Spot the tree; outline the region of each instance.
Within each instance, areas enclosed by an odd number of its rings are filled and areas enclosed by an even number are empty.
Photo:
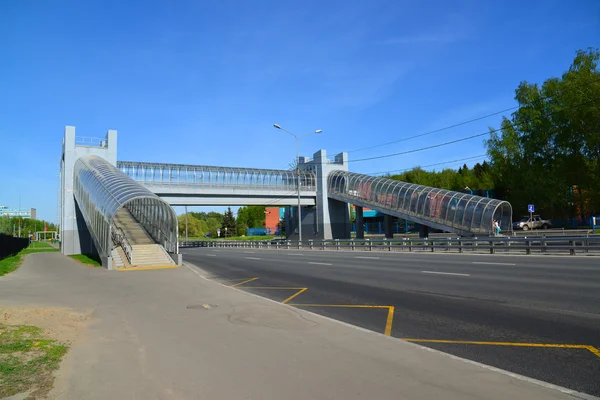
[[[230,207],[228,207],[228,209],[224,214],[222,222],[222,226],[226,233],[222,236],[228,237],[226,236],[233,236],[237,234],[236,225],[236,221],[232,211]]]
[[[238,210],[237,219],[240,223],[245,224],[249,228],[258,228],[263,227],[266,219],[264,206],[249,206],[247,207],[240,207]]]
[[[558,218],[577,216],[583,218],[600,210],[600,109],[597,104],[600,97],[600,72],[598,65],[600,54],[597,50],[578,51],[571,67],[559,78],[548,79],[540,86],[523,81],[514,93],[520,107],[508,118],[503,118],[500,130],[492,130],[486,144],[492,175],[498,188],[506,191],[514,209],[524,210],[527,204],[534,203],[541,213]]]
[[[188,225],[188,237],[203,237],[208,231],[206,224],[206,222],[198,219],[188,213],[188,219],[187,217]],[[178,216],[178,228],[180,237],[185,237],[186,222],[186,218],[185,214],[181,214],[183,215]]]

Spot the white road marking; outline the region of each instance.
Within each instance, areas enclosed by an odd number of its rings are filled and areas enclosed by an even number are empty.
[[[253,254],[256,252],[248,251],[244,251],[245,254]]]
[[[429,271],[421,271],[422,273],[433,274],[449,275],[460,276],[470,276],[470,274],[456,273],[443,272]]]
[[[361,259],[380,259],[380,257],[376,257],[364,256],[357,256],[354,258]]]
[[[260,260],[260,258],[254,257],[245,257],[246,259],[255,260]]]
[[[474,264],[491,265],[499,265],[512,266],[516,266],[516,264],[514,263],[509,263],[491,262],[471,262]]]
[[[304,254],[289,253],[286,255],[291,256],[304,256]]]
[[[333,265],[332,263],[328,263],[316,262],[308,262],[308,264],[319,265],[329,265],[329,266]]]
[[[206,254],[206,256],[215,257],[217,256],[213,254]]]

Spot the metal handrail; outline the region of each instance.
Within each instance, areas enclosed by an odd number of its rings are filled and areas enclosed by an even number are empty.
[[[526,254],[560,252],[568,251],[570,255],[594,253],[600,255],[600,236],[598,237],[546,237],[526,238],[504,237],[468,238],[405,238],[376,240],[362,239],[318,240],[292,241],[288,240],[232,241],[221,240],[213,241],[184,241],[180,243],[180,247],[218,247],[280,249],[285,250],[294,249],[317,250],[353,250],[372,251],[376,250],[393,251],[412,251],[419,250],[435,252],[436,250],[464,252],[469,251],[486,251],[493,255],[499,252],[522,252]]]
[[[129,241],[121,228],[119,227],[113,222],[111,225],[111,229],[112,237],[113,241],[119,245],[123,250],[130,264],[133,264],[133,256],[132,247]]]

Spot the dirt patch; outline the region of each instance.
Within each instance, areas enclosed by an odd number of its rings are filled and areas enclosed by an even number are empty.
[[[91,310],[84,309],[37,307],[4,307],[0,306],[0,324],[11,325],[32,325],[42,328],[44,335],[52,339],[62,342],[72,343],[80,334],[86,323],[90,320]]]
[[[45,399],[53,386],[56,372],[70,345],[78,338],[90,317],[92,311],[84,309],[28,307],[0,307],[0,399],[8,395],[12,399]]]

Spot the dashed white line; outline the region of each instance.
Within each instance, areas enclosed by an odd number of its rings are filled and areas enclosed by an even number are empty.
[[[246,259],[255,260],[260,260],[260,258],[254,257],[245,257]]]
[[[255,254],[255,252],[249,251],[244,251],[245,254]]]
[[[216,257],[216,255],[212,254],[206,254],[206,256],[212,257]]]
[[[433,274],[449,275],[460,276],[470,276],[470,274],[456,273],[443,272],[429,271],[421,271],[422,273]]]
[[[380,259],[380,257],[376,257],[364,256],[357,256],[354,258],[361,259]]]
[[[491,265],[499,265],[512,266],[516,266],[516,263],[510,263],[492,262],[471,262],[474,264]]]
[[[316,262],[308,262],[308,264],[319,265],[329,265],[329,266],[333,265],[332,263],[328,263]]]
[[[286,255],[291,256],[304,256],[304,254],[293,253],[289,253]]]

